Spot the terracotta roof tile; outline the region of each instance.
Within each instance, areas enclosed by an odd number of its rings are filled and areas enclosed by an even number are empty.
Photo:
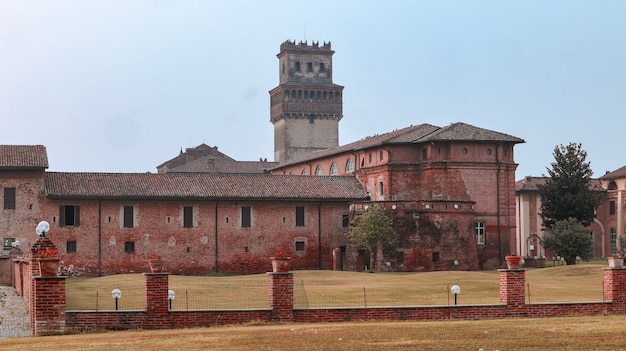
[[[516,182],[516,192],[529,191],[539,191],[539,186],[544,185],[549,178],[550,177],[535,177],[528,176]],[[590,179],[589,186],[590,190],[595,191],[604,192],[605,190],[602,186],[599,179]]]
[[[42,145],[0,145],[0,169],[43,169],[48,168],[48,162],[46,148]]]
[[[266,174],[220,174],[198,173],[168,173],[162,174],[140,173],[81,173],[47,172],[45,181],[46,195],[52,198],[65,198],[88,199],[98,198],[107,199],[201,199],[206,200],[215,199],[314,200],[337,201],[358,200],[366,200],[368,197],[360,183],[353,177],[325,176],[281,176]]]
[[[247,174],[254,173],[263,173],[268,169],[272,168],[278,165],[278,162],[256,161],[238,161],[216,158],[209,156],[207,156],[168,170],[167,173],[186,172],[211,173],[243,173]]]
[[[605,175],[599,178],[599,179],[604,180],[611,180],[623,178],[626,178],[626,166],[624,166],[614,171],[606,173]]]
[[[275,168],[279,168],[288,165],[321,158],[349,151],[361,150],[386,144],[401,143],[418,143],[434,141],[496,141],[518,143],[524,143],[525,141],[519,138],[502,133],[480,128],[464,123],[455,123],[443,128],[428,124],[422,124],[399,129],[388,133],[367,137],[355,142],[334,148],[313,152],[291,162],[283,164]]]

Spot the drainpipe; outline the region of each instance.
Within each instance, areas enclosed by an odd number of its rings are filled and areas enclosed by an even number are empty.
[[[215,261],[214,263],[215,267],[215,271],[217,274],[218,270],[218,210],[219,200],[216,200],[215,205],[215,228],[214,232],[215,242]]]
[[[319,202],[318,205],[318,264],[320,271],[322,268],[322,237],[321,224],[322,226],[321,219],[321,202]]]
[[[101,277],[102,275],[102,217],[102,201],[100,198],[98,206],[98,276]]]
[[[496,158],[497,166],[496,187],[496,191],[497,213],[496,211],[497,219],[498,244],[499,256],[499,266],[502,267],[502,248],[501,244],[502,240],[501,240],[500,217],[500,178],[499,180],[501,170],[500,168],[501,166],[499,156],[499,149],[501,145],[499,142],[496,146]],[[510,247],[510,242],[509,245]]]

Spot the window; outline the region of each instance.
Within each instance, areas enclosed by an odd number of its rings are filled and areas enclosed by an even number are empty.
[[[308,174],[306,169],[303,169],[301,173],[301,175],[305,175],[304,176],[308,175]]]
[[[353,163],[352,159],[348,159],[347,163],[346,164],[346,172],[353,172],[354,170],[354,161]]]
[[[241,209],[241,227],[251,227],[251,207],[249,206],[242,206]]]
[[[316,169],[315,174],[316,176],[320,176],[323,175],[323,171],[322,171],[321,167],[318,166]]]
[[[77,242],[74,240],[69,240],[67,241],[66,242],[66,253],[76,253],[77,251]]]
[[[128,241],[124,243],[124,247],[125,253],[130,254],[131,254],[135,252],[135,243],[131,241]]]
[[[319,71],[321,72],[325,72],[325,65],[324,63],[320,63],[320,67]]]
[[[60,208],[60,217],[59,215],[60,226],[79,226],[79,221],[80,207],[73,205],[61,205]]]
[[[615,240],[617,239],[616,228],[610,228],[610,240],[614,241]]]
[[[475,230],[476,232],[476,243],[479,245],[484,245],[485,243],[485,223],[483,222],[476,222]]]
[[[314,124],[315,120],[315,116],[314,114],[310,114],[308,118],[309,119],[309,123],[312,124]]]
[[[16,207],[16,188],[10,187],[5,187],[4,190],[4,209],[15,209]]]
[[[379,194],[382,195],[384,194],[384,184],[383,182],[379,182]]]
[[[384,155],[382,149],[379,153],[379,160],[382,161],[384,160]]]
[[[609,203],[609,211],[610,215],[614,215],[616,212],[616,204],[614,200],[611,200]]]
[[[251,207],[249,206],[242,206],[241,209],[241,227],[251,227]]]
[[[134,207],[131,205],[125,205],[123,208],[123,227],[126,228],[133,228],[134,226]]]
[[[338,174],[338,170],[336,164],[334,163],[332,163],[330,170],[330,175],[333,176]]]
[[[307,72],[313,72],[313,64],[312,62],[308,62],[307,65]]]
[[[422,159],[425,160],[427,159],[427,148],[423,148],[422,151]]]
[[[589,234],[589,238],[593,241],[594,239],[594,233],[591,231],[589,231],[588,234]]]
[[[346,228],[347,227],[349,226],[349,215],[342,215],[342,227]]]
[[[464,147],[463,147],[461,151],[462,154],[465,155],[468,153],[468,149]]]
[[[300,72],[300,63],[301,62],[297,61],[295,63],[295,70],[296,72]]]
[[[298,251],[304,251],[305,249],[305,242],[303,241],[296,241],[295,244],[295,250]]]
[[[372,163],[372,153],[369,153],[368,157],[369,155],[369,163]]]
[[[193,226],[193,207],[191,206],[184,206],[183,209],[183,227],[186,228],[192,228]]]
[[[296,226],[305,226],[305,208],[302,206],[296,206]]]

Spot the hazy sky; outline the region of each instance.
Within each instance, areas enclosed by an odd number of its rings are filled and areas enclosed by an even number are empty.
[[[344,86],[344,117],[340,123],[340,145],[414,124],[427,123],[442,126],[462,122],[520,137],[527,142],[515,148],[515,157],[519,165],[516,178],[546,174],[557,144],[582,143],[596,177],[626,165],[623,146],[626,141],[626,1],[440,1],[322,1],[189,1],[112,1],[0,0],[0,144],[44,144],[47,148],[51,171],[156,172],[156,166],[178,155],[180,149],[205,143],[238,160],[273,159],[273,127],[269,120],[269,91],[278,85],[278,51],[284,40],[332,41],[334,83]]]

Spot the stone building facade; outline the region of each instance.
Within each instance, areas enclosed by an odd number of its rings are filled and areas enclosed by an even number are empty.
[[[624,196],[626,192],[626,166],[617,170],[610,172],[596,179],[591,179],[590,188],[600,200],[596,210],[596,216],[593,222],[588,228],[590,237],[593,241],[592,257],[607,257],[618,252],[624,253],[624,248],[619,239],[624,237],[626,230],[626,210]],[[545,257],[550,261],[557,253],[546,251],[542,246],[540,241],[547,233],[542,226],[542,219],[540,214],[541,200],[539,193],[538,186],[545,184],[546,177],[526,177],[516,182],[516,195],[517,219],[518,223],[516,233],[518,245],[518,250],[522,255],[530,258]]]

